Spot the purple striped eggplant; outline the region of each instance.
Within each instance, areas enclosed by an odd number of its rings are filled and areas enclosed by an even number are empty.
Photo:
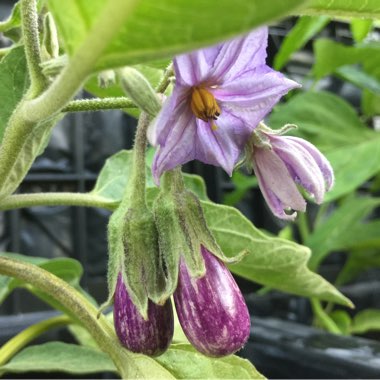
[[[132,301],[125,286],[121,275],[119,273],[114,298],[114,323],[117,335],[121,343],[129,350],[136,353],[142,353],[151,356],[157,356],[163,353],[167,349],[171,342],[173,336],[174,326],[172,305],[170,299],[162,306],[156,304],[149,300],[148,303],[148,320],[144,319],[135,306]]]
[[[244,299],[234,279],[224,263],[217,258],[202,246],[201,251],[205,262],[206,274],[200,278],[192,278],[183,259],[180,260],[178,286],[174,294],[174,300],[179,320],[185,334],[193,346],[199,351],[208,356],[219,357],[231,354],[242,348],[250,335],[250,316]]]

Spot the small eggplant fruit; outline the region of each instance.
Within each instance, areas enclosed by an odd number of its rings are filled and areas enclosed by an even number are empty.
[[[179,320],[183,330],[188,339],[197,350],[208,356],[219,357],[231,354],[242,348],[249,337],[250,331],[250,316],[244,299],[232,275],[222,261],[221,261],[202,246],[201,251],[205,262],[206,274],[199,278],[191,278],[183,258],[180,262],[178,285],[174,295],[174,300]]]
[[[148,302],[148,320],[144,319],[135,306],[132,301],[125,286],[121,275],[119,274],[115,291],[114,300],[114,323],[117,335],[122,345],[133,352],[145,354],[151,356],[158,356],[165,352],[172,340],[174,328],[173,312],[170,299],[169,298],[163,306],[153,303],[150,299]]]

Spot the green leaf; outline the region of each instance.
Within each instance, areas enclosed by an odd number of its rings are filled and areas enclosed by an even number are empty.
[[[44,372],[62,372],[74,375],[92,374],[99,372],[117,372],[112,361],[107,355],[100,351],[92,348],[59,342],[51,342],[26,348],[18,354],[8,363],[0,367],[0,374],[9,373]]]
[[[309,270],[307,264],[310,257],[310,250],[306,247],[284,239],[269,237],[259,230],[235,208],[215,204],[208,202],[202,202],[207,223],[225,254],[230,257],[244,251],[249,252],[239,263],[229,266],[230,270],[242,277],[279,290],[307,297],[313,297],[342,304],[348,306],[353,304],[328,282],[319,275]]]
[[[14,253],[10,253],[0,252],[0,256],[7,257],[30,263],[38,266],[46,270],[70,284],[87,296],[78,284],[83,272],[83,268],[79,262],[70,258],[60,258],[50,259],[39,257],[32,257]],[[52,298],[46,294],[40,291],[23,281],[6,276],[0,275],[0,304],[4,301],[9,294],[16,288],[27,288],[32,293],[54,307],[62,310]]]
[[[327,15],[333,17],[367,18],[374,19],[380,18],[380,1],[378,0],[355,1],[339,0],[312,0],[308,3],[306,8],[301,9],[300,13],[307,15]]]
[[[276,55],[274,59],[274,65],[273,65],[276,70],[280,70],[288,61],[293,53],[305,46],[307,42],[324,28],[329,22],[329,18],[325,16],[321,16],[313,17],[305,16],[298,19],[296,24],[286,36],[284,40],[281,45],[280,49]]]
[[[356,314],[353,320],[351,328],[351,333],[356,334],[363,334],[369,331],[376,330],[380,330],[380,309],[366,309]]]
[[[347,102],[335,95],[325,92],[311,92],[298,94],[285,104],[278,106],[272,114],[269,123],[271,127],[278,128],[287,123],[295,123],[299,128],[291,133],[309,141],[325,152],[333,167],[335,174],[335,184],[332,190],[325,195],[325,202],[330,201],[338,198],[352,191],[380,171],[380,134],[369,129],[361,121],[353,108]]]
[[[288,133],[305,139],[311,142],[323,151],[327,151],[349,145],[353,145],[374,137],[372,131],[364,125],[351,105],[341,98],[331,93],[322,91],[320,92],[309,92],[297,94],[289,101],[276,107],[273,112],[269,120],[269,127],[277,129],[288,123],[296,124],[299,128],[293,130]]]
[[[29,86],[29,79],[26,61],[23,46],[19,46],[12,49],[0,63],[0,97],[1,101],[0,114],[0,142],[1,142],[8,120],[19,102]]]
[[[378,63],[380,59],[380,44],[364,44],[356,46],[349,46],[327,39],[317,39],[314,44],[315,63],[313,67],[313,74],[319,79],[334,72],[338,68],[345,65],[362,64],[365,71],[372,67],[378,67]],[[369,70],[368,74],[372,74]]]
[[[258,26],[289,14],[293,10],[305,2],[301,0],[273,0],[269,3],[264,3],[260,0],[213,0],[209,1],[199,0],[188,1],[184,0],[145,0],[139,2],[117,37],[111,44],[97,64],[97,69],[105,69],[145,62],[162,58],[170,57],[176,54],[206,46],[248,31]],[[103,10],[106,0],[64,0],[48,0],[48,6],[53,14],[65,45],[67,52],[71,55],[76,51],[89,32],[96,18]]]
[[[347,65],[336,69],[334,73],[339,77],[359,87],[360,88],[368,90],[376,94],[380,95],[380,81],[375,77],[365,72],[360,68],[356,66]]]
[[[371,30],[372,30],[374,22],[370,19],[352,19],[350,25],[351,31],[355,42],[359,43],[363,41]]]
[[[115,202],[121,201],[123,194],[128,182],[131,171],[132,160],[133,158],[132,151],[127,150],[123,150],[108,158],[99,175],[94,188],[91,192],[91,194],[105,198]],[[200,176],[185,173],[183,175],[186,188],[194,192],[200,199],[207,200],[208,198],[205,184],[203,180]],[[147,168],[146,176],[148,191],[147,197],[150,204],[157,195],[159,190],[154,184],[150,168]]]
[[[331,252],[335,250],[347,249],[353,246],[353,241],[362,237],[353,235],[352,226],[356,226],[376,207],[380,206],[380,198],[375,198],[363,197],[361,198],[354,198],[347,201],[332,214],[324,223],[319,225],[308,238],[305,243],[312,251],[312,256],[309,263],[310,268],[316,269],[323,259]]]
[[[178,379],[199,379],[203,378],[212,379],[265,379],[248,360],[240,358],[234,355],[229,356],[217,359],[207,357],[197,351],[188,344],[174,344],[162,355],[155,359]]]
[[[21,26],[21,19],[20,2],[17,2],[14,6],[10,15],[6,20],[0,22],[0,32],[6,32],[10,30]]]
[[[329,314],[329,315],[338,327],[341,332],[345,335],[350,335],[351,318],[349,314],[346,311],[342,310],[336,310]]]
[[[233,174],[231,179],[236,188],[232,192],[228,193],[224,196],[223,203],[231,206],[235,205],[242,199],[243,199],[248,190],[258,186],[257,178],[253,175],[248,176],[236,171]]]
[[[366,270],[376,268],[380,268],[380,253],[378,248],[374,249],[367,249],[369,250],[362,249],[358,250],[354,250],[348,254],[348,258],[345,263],[343,268],[340,272],[336,280],[336,285],[342,285],[347,283],[355,279],[359,275]]]

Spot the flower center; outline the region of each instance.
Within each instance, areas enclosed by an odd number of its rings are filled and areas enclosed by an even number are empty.
[[[211,121],[211,129],[216,130],[217,128],[213,121],[217,119],[221,112],[219,107],[214,96],[209,91],[204,88],[200,87],[193,87],[192,90],[191,101],[190,105],[193,113],[196,117],[206,122]]]

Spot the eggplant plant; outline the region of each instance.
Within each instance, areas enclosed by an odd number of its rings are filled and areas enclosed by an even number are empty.
[[[331,192],[339,192],[342,186],[331,157],[327,157],[305,137],[286,136],[297,124],[301,131],[304,124],[294,114],[281,124],[263,122],[284,95],[300,97],[302,84],[269,66],[266,61],[269,23],[291,15],[319,15],[375,18],[379,16],[380,3],[374,0],[359,6],[341,1],[272,0],[269,4],[259,0],[215,1],[127,0],[19,0],[9,17],[0,22],[0,31],[11,43],[0,50],[0,210],[46,205],[102,208],[111,211],[108,226],[108,299],[99,306],[79,284],[82,266],[74,260],[47,261],[41,258],[27,258],[19,253],[0,253],[1,302],[17,287],[24,287],[63,314],[31,326],[14,337],[0,349],[0,374],[34,371],[61,371],[75,375],[111,371],[123,378],[264,378],[250,362],[234,355],[248,341],[253,325],[243,296],[230,272],[268,287],[309,298],[318,305],[323,301],[348,307],[354,306],[340,291],[308,266],[311,252],[307,246],[262,232],[235,208],[210,202],[202,179],[182,172],[182,165],[194,160],[220,167],[230,176],[243,165],[254,172],[268,207],[276,218],[293,222],[305,212],[308,200],[321,205]],[[116,153],[105,162],[92,191],[84,193],[16,193],[35,160],[44,150],[57,123],[69,113],[102,111],[121,109],[138,119],[133,149]],[[81,345],[58,342],[27,346],[29,342],[51,328],[67,324]],[[82,88],[93,94],[91,99],[74,98]],[[146,159],[148,144],[155,150],[153,161],[149,166]],[[113,306],[113,323],[107,312]]]

